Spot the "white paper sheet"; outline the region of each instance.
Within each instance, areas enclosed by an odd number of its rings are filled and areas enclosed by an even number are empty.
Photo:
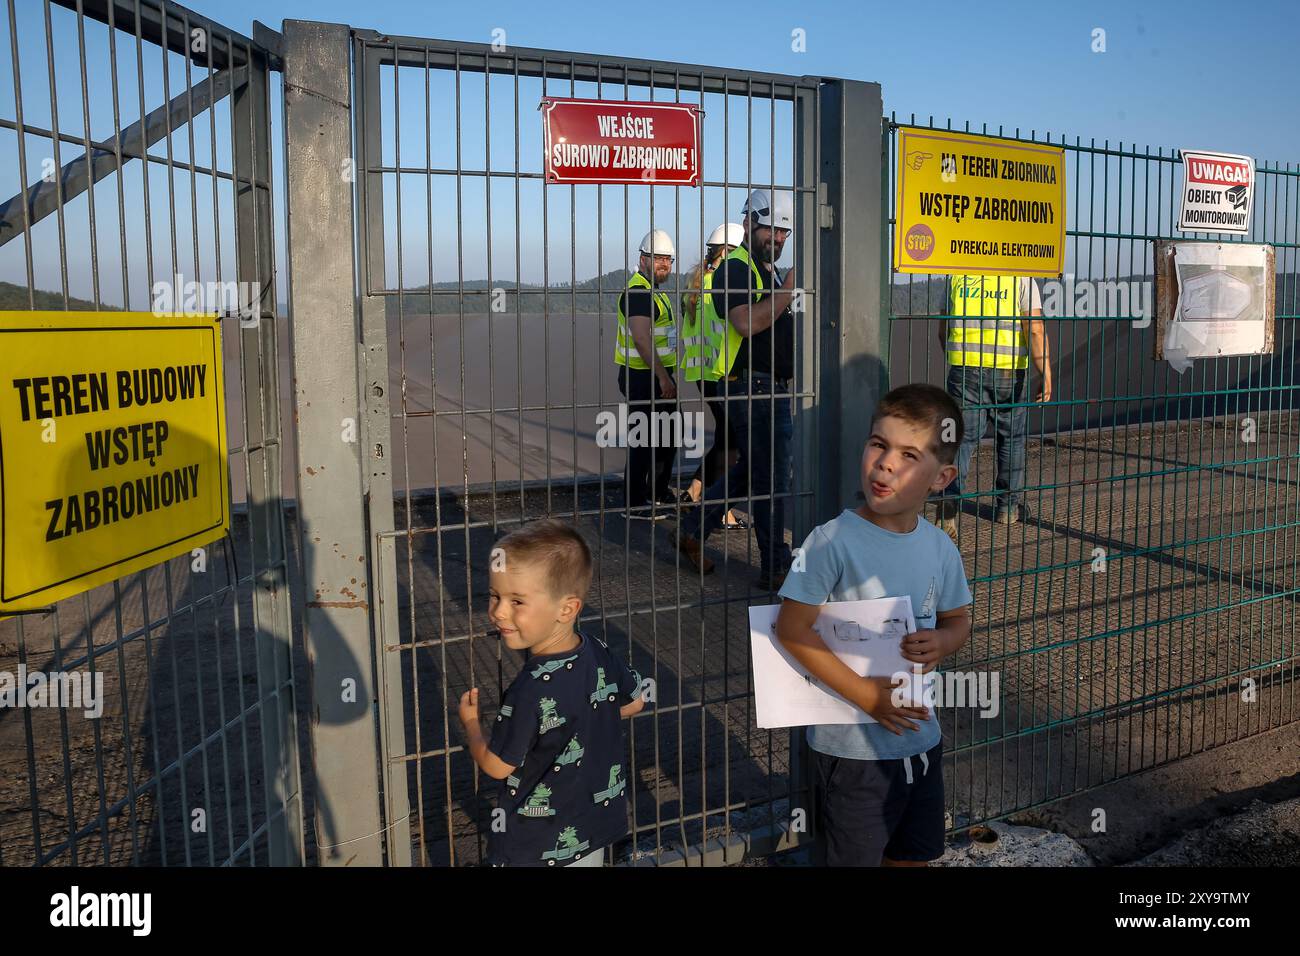
[[[1174,263],[1179,290],[1174,320],[1166,326],[1164,349],[1171,353],[1170,364],[1184,354],[1189,359],[1264,353],[1267,342],[1266,302],[1267,284],[1273,280],[1267,269],[1266,247],[1262,245],[1198,242],[1178,243]]]
[[[758,728],[764,729],[821,724],[876,723],[871,716],[822,685],[796,662],[776,638],[775,627],[780,605],[750,607],[749,612]],[[859,675],[888,677],[903,671],[911,676],[915,665],[901,657],[902,638],[916,629],[909,595],[872,600],[828,603],[824,605],[814,627],[830,649]],[[919,690],[934,679],[932,674],[912,683],[911,689]],[[913,702],[920,704],[920,693],[912,695]]]

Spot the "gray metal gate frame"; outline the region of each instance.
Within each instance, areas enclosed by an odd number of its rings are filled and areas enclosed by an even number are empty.
[[[797,395],[796,472],[810,477],[811,493],[795,498],[792,523],[796,541],[857,496],[856,466],[868,424],[853,408],[873,406],[885,382],[882,331],[879,215],[882,177],[879,131],[883,115],[879,85],[515,48],[502,52],[488,45],[388,36],[332,24],[284,22],[285,120],[291,310],[295,316],[311,316],[312,334],[296,336],[295,359],[299,462],[299,514],[307,597],[304,623],[313,669],[317,815],[322,864],[411,864],[412,838],[408,787],[419,759],[462,750],[459,746],[413,756],[407,749],[397,601],[396,542],[408,533],[394,527],[388,346],[384,293],[371,279],[385,274],[379,75],[382,65],[445,66],[468,72],[502,71],[521,76],[735,93],[737,77],[751,94],[793,99],[800,134],[796,162],[797,261],[815,280],[806,292],[814,317],[802,330],[800,378],[814,389]],[[787,819],[754,843],[770,848],[794,843]],[[791,733],[791,778],[803,779],[802,732]],[[718,848],[709,861],[729,862],[737,858],[735,846]],[[339,686],[355,679],[358,695],[340,701]],[[681,863],[702,850],[683,847],[675,857]]]
[[[108,863],[110,819],[125,814],[130,817],[132,860],[139,861],[137,800],[153,797],[165,865],[167,818],[162,792],[164,778],[177,773],[184,788],[186,761],[202,754],[204,802],[211,803],[208,750],[220,750],[219,786],[230,816],[232,776],[226,735],[243,736],[243,781],[248,833],[237,847],[232,834],[221,864],[258,863],[257,844],[265,839],[270,865],[301,865],[304,859],[301,776],[293,674],[289,563],[281,487],[281,425],[278,385],[269,75],[279,64],[264,42],[275,34],[256,23],[257,41],[167,0],[51,0],[77,16],[82,55],[81,84],[85,127],[79,136],[61,130],[55,102],[49,131],[23,122],[18,33],[9,4],[16,116],[2,125],[17,134],[20,169],[26,174],[25,137],[48,138],[58,172],[0,206],[0,244],[22,237],[26,244],[29,299],[35,308],[31,230],[50,214],[58,217],[66,304],[67,251],[63,239],[64,205],[87,192],[92,240],[95,233],[94,184],[117,172],[120,178],[132,159],[144,167],[146,201],[151,163],[212,177],[215,221],[216,180],[229,180],[233,186],[237,279],[262,289],[254,323],[240,322],[238,373],[244,404],[244,447],[229,450],[243,453],[252,566],[224,586],[181,607],[172,607],[170,568],[167,572],[167,608],[161,622],[150,618],[146,595],[143,627],[123,629],[121,607],[128,580],[111,584],[117,637],[106,645],[95,646],[88,594],[53,607],[56,669],[86,666],[93,675],[99,657],[116,654],[124,711],[127,795],[110,805],[106,800],[99,728],[94,729],[100,808],[92,821],[76,826],[66,722],[62,739],[69,820],[66,840],[43,847],[36,784],[31,782],[35,863],[47,864],[65,855],[76,865],[80,842],[98,832]],[[202,737],[164,765],[154,765],[152,779],[135,780],[131,763],[134,732],[128,707],[123,648],[140,639],[152,656],[151,633],[157,628],[174,640],[184,616],[194,617],[206,602],[210,612],[235,591],[234,628],[241,632],[238,590],[250,588],[258,692],[247,702],[240,687],[238,713],[227,715],[218,671],[220,720],[213,730],[197,705]],[[188,66],[207,66],[207,78],[195,85],[187,68],[183,92],[144,115],[143,63],[137,62],[141,118],[123,129],[117,115],[116,46],[119,31],[140,50],[158,49],[166,76],[168,53],[182,56]],[[84,50],[86,18],[107,25],[114,66],[114,135],[105,142],[91,139]],[[61,660],[58,610],[84,604],[88,651],[76,659]],[[218,168],[213,106],[230,95],[232,169]],[[253,823],[248,721],[255,716],[259,733],[263,822]],[[213,132],[211,168],[195,163],[192,126],[205,111]],[[173,158],[172,138],[189,126],[191,150],[186,161]],[[28,773],[35,778],[32,725],[27,718]],[[190,830],[190,810],[182,805],[172,823]],[[24,660],[24,619],[16,619],[19,661]],[[65,164],[60,159],[60,143],[83,151]],[[166,140],[166,158],[148,153],[150,145]],[[126,225],[121,224],[123,267],[126,271]],[[216,848],[208,833],[208,860],[217,863]],[[56,71],[50,58],[50,95],[54,97]],[[185,863],[192,863],[189,839],[184,846]],[[99,308],[99,281],[94,276],[95,304]],[[146,590],[145,571],[134,577]],[[199,47],[193,39],[201,31],[205,42]]]

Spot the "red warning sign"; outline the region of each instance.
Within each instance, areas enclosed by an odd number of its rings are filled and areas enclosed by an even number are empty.
[[[700,152],[699,106],[692,104],[634,102],[548,97],[542,99],[545,182],[560,184],[603,183],[699,186]]]
[[[1182,150],[1184,169],[1184,186],[1179,222],[1180,231],[1248,233],[1250,216],[1253,205],[1254,163],[1250,157],[1216,152]]]

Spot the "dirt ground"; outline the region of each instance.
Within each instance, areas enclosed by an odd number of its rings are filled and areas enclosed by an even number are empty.
[[[1294,520],[1297,497],[1286,450],[1294,444],[1296,417],[1279,414],[1261,423],[1260,445],[1243,453],[1231,424],[1213,421],[1110,430],[1031,443],[1027,481],[1032,520],[1010,527],[993,525],[989,507],[973,508],[961,518],[961,548],[975,596],[975,635],[950,667],[996,674],[1001,683],[1000,712],[986,719],[962,709],[944,712],[950,813],[964,823],[1002,816],[1295,721]],[[668,549],[664,535],[600,512],[597,494],[570,488],[553,489],[549,510],[576,519],[596,548],[600,570],[591,603],[592,627],[659,685],[659,705],[633,721],[635,818],[640,851],[720,833],[733,815],[789,792],[789,733],[757,731],[750,708],[745,608],[772,600],[751,588],[757,562],[752,535],[732,533],[711,543],[720,571],[702,581]],[[486,554],[496,525],[503,528],[548,509],[544,494],[502,495],[444,502],[441,531],[415,536],[406,575],[415,582],[415,602],[405,606],[403,627],[414,639],[423,719],[408,723],[407,750],[422,755],[417,835],[431,864],[477,860],[488,802],[475,791],[469,759],[443,738],[441,714],[473,680],[493,701],[520,665],[483,632],[484,586],[477,568],[466,569],[464,554]],[[991,487],[990,448],[978,456],[975,488]],[[1201,470],[1197,465],[1259,457],[1273,461]],[[412,509],[412,528],[433,528],[432,514]],[[793,806],[807,797],[796,773]],[[1241,691],[1247,678],[1255,683],[1247,701]]]
[[[975,596],[975,632],[951,667],[999,675],[999,712],[987,719],[962,709],[944,710],[949,810],[957,827],[1012,814],[1057,814],[1061,829],[1081,831],[1090,818],[1092,792],[1056,802],[1104,783],[1124,830],[1157,832],[1164,811],[1137,782],[1233,752],[1225,742],[1269,740],[1297,720],[1296,662],[1296,414],[1262,414],[1257,445],[1241,446],[1233,422],[1208,421],[1103,430],[1030,443],[1026,499],[1033,517],[1019,526],[995,526],[986,507],[973,508],[961,518],[961,549]],[[757,557],[752,534],[732,532],[709,543],[720,570],[703,581],[668,548],[662,526],[627,525],[612,513],[619,490],[561,484],[546,492],[501,490],[496,497],[449,494],[412,503],[410,543],[401,538],[398,588],[405,666],[405,712],[416,859],[436,865],[477,863],[490,801],[463,751],[448,708],[471,682],[482,688],[488,713],[522,662],[486,633],[483,558],[498,532],[545,511],[576,519],[599,560],[587,625],[656,682],[657,704],[631,722],[632,798],[638,856],[653,859],[678,846],[777,821],[807,800],[786,731],[759,731],[754,723],[745,610],[772,599],[753,588]],[[265,836],[254,841],[254,861],[241,846],[266,820],[258,677],[248,586],[227,590],[232,571],[224,547],[214,547],[205,578],[180,559],[121,583],[120,630],[111,586],[61,605],[57,614],[0,621],[0,670],[72,667],[92,643],[108,700],[101,720],[53,709],[0,710],[0,863],[168,864],[266,861]],[[300,635],[293,642],[307,859],[313,843],[306,679]],[[1284,756],[1258,751],[1250,778],[1265,782],[1297,772]],[[229,553],[248,575],[248,526],[238,521]],[[991,448],[976,456],[975,488],[991,487]],[[1118,862],[1153,848],[1139,840],[1122,851],[1089,853]],[[205,810],[206,827],[195,832],[193,810]],[[1105,548],[1105,570],[1096,570],[1096,548]]]

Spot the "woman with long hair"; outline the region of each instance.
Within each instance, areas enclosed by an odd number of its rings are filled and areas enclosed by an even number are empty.
[[[715,423],[713,443],[703,458],[688,488],[688,495],[692,501],[699,501],[705,489],[720,473],[739,459],[738,443],[726,411],[727,402],[723,399],[724,391],[721,382],[702,379],[698,383],[701,393],[713,416]],[[695,316],[705,276],[717,269],[725,258],[743,241],[743,227],[735,223],[726,223],[717,227],[709,236],[704,259],[691,271],[687,282],[688,292],[683,298],[683,316]],[[729,510],[724,520],[724,528],[748,528],[747,523]],[[726,442],[719,441],[719,434],[725,431]]]

